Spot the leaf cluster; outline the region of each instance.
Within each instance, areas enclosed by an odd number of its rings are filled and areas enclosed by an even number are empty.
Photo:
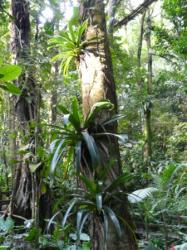
[[[51,126],[57,135],[58,138],[54,140],[51,144],[50,148],[53,155],[51,163],[51,173],[53,174],[57,165],[63,162],[63,158],[68,155],[73,153],[74,157],[74,164],[77,170],[80,169],[83,151],[83,147],[86,147],[91,160],[91,166],[94,168],[100,165],[100,160],[98,148],[92,131],[89,131],[92,123],[93,123],[95,117],[101,110],[106,109],[112,109],[114,105],[107,101],[101,101],[93,105],[86,119],[83,121],[82,115],[79,111],[78,101],[75,97],[72,102],[72,111],[67,110],[62,104],[58,106],[59,110],[63,113],[63,126]],[[97,134],[97,138],[99,135],[103,137],[103,133]],[[115,121],[114,117],[110,122]],[[108,137],[109,133],[106,134]],[[109,121],[106,122],[109,123]]]
[[[61,53],[59,53],[53,57],[51,61],[54,62],[58,60],[62,60],[60,66],[63,70],[63,75],[67,75],[69,70],[70,64],[74,61],[72,60],[78,61],[79,57],[83,50],[87,42],[82,40],[83,35],[87,27],[88,23],[87,20],[77,27],[71,22],[69,22],[68,26],[68,30],[64,31],[61,32],[59,36],[52,38],[49,40],[50,48],[55,48],[53,47],[59,48],[60,52]]]

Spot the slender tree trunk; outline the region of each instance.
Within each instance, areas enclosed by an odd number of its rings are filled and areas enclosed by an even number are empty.
[[[140,27],[140,30],[139,41],[137,55],[138,67],[140,71],[142,65],[141,63],[142,47],[143,42],[144,30],[144,24],[146,12],[145,10],[144,13],[142,15]]]
[[[86,118],[91,108],[95,103],[104,99],[110,100],[115,105],[115,111],[103,111],[95,118],[98,123],[103,121],[103,120],[111,117],[117,110],[117,102],[115,84],[113,74],[106,29],[106,25],[104,11],[104,5],[102,0],[92,0],[90,1],[84,1],[84,3],[81,7],[81,14],[85,19],[89,19],[89,25],[85,33],[85,39],[89,41],[90,40],[95,42],[88,44],[84,51],[84,54],[80,55],[79,68],[81,81],[83,110],[84,117]],[[126,200],[125,204],[112,204],[112,209],[120,214],[125,219],[129,226],[130,227],[125,227],[123,235],[120,239],[118,238],[115,230],[111,222],[110,224],[109,235],[107,243],[107,250],[136,249],[136,245],[131,230],[128,228],[133,226],[128,210],[128,204]],[[106,150],[100,151],[102,160],[102,167],[106,167],[109,163],[113,162],[113,167],[108,172],[108,182],[113,180],[122,173],[120,160],[119,147],[117,140],[110,140],[102,139],[100,142]],[[93,218],[92,229],[92,249],[103,250],[102,231],[96,218]],[[117,129],[116,124],[107,127],[107,131],[116,133]]]
[[[51,109],[51,122],[53,125],[56,121],[57,117],[57,81],[59,73],[59,66],[57,61],[54,66],[55,67],[54,78],[54,83],[53,88],[51,94],[51,103],[50,101]]]
[[[116,10],[118,5],[120,4],[121,0],[110,0],[109,3],[109,14],[108,12],[109,20],[109,25],[108,32],[112,37],[113,35],[114,26],[115,20],[115,16]]]
[[[53,81],[54,83],[52,87],[50,104],[51,108],[51,117],[50,121],[53,125],[56,121],[57,117],[57,107],[58,97],[57,90],[58,86],[59,70],[59,63],[57,60],[54,65],[54,69],[51,73],[53,76]],[[53,9],[54,15],[54,17],[51,23],[54,35],[58,35],[59,33],[59,21],[60,23],[59,16],[61,15],[60,10],[60,5],[58,1],[57,1],[53,3],[51,1],[51,9]],[[54,52],[55,54],[58,53],[58,49],[57,51],[55,50]]]
[[[17,159],[17,151],[16,134],[16,127],[15,116],[14,107],[13,103],[14,101],[13,97],[9,97],[8,101],[9,105],[8,104],[9,110],[9,129],[10,133],[9,140],[9,149],[10,151],[9,164],[11,167],[12,177],[13,175],[13,166],[14,166]]]
[[[145,106],[144,110],[145,120],[145,131],[144,129],[145,135],[145,143],[144,154],[145,160],[146,162],[150,160],[152,156],[152,136],[151,117],[151,113],[152,105],[150,97],[152,93],[152,74],[153,76],[152,64],[151,37],[151,20],[150,11],[148,11],[147,24],[147,31],[146,36],[148,55],[148,68],[147,87],[147,93],[148,99]]]
[[[23,156],[19,154],[19,163],[14,165],[12,198],[11,205],[11,210],[12,214],[20,215],[27,218],[33,218],[35,221],[38,220],[38,178],[36,173],[31,173],[29,166],[29,162],[35,161],[35,124],[37,116],[37,107],[38,109],[35,81],[33,75],[33,73],[28,66],[30,54],[30,31],[29,8],[29,4],[27,0],[12,0],[11,5],[12,15],[14,18],[12,22],[12,29],[11,31],[12,41],[11,45],[12,49],[13,59],[15,64],[22,64],[23,72],[16,84],[22,89],[22,93],[18,98],[14,100],[14,106],[17,117],[19,134],[20,134],[20,146],[27,144],[29,149],[33,156],[28,159],[23,161]]]
[[[139,40],[137,54],[137,62],[139,75],[137,84],[137,88],[140,92],[141,94],[142,89],[144,86],[144,77],[142,75],[142,48],[144,36],[145,31],[144,27],[146,12],[145,10],[141,18],[140,29]],[[141,124],[142,132],[144,134],[145,123],[144,118],[144,113],[141,112],[140,116],[140,120]],[[142,150],[142,161],[144,158],[144,147]]]

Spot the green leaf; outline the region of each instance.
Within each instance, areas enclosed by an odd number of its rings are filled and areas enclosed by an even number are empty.
[[[30,229],[28,236],[25,237],[25,240],[32,242],[33,241],[37,239],[38,239],[40,233],[40,229],[35,227],[34,227]]]
[[[63,113],[64,114],[69,114],[70,113],[66,108],[66,107],[60,104],[57,106],[57,107],[59,111]]]
[[[85,121],[85,122],[84,126],[87,127],[88,127],[89,124],[93,121],[95,117],[99,112],[100,111],[104,109],[111,109],[109,110],[113,109],[114,105],[111,102],[107,101],[102,101],[95,103],[92,107]]]
[[[83,240],[81,239],[82,231],[86,222],[90,215],[90,212],[89,212],[85,213],[85,214],[82,220],[80,227],[80,240]],[[85,239],[84,239],[85,241],[87,240]],[[89,238],[89,240],[90,240],[90,239]]]
[[[102,133],[96,133],[95,136],[109,136],[118,138],[121,143],[126,143],[128,139],[128,135],[124,134],[119,134],[113,133],[106,132]]]
[[[31,163],[29,164],[29,168],[31,172],[32,173],[33,173],[37,170],[39,166],[41,166],[42,163],[41,162],[34,164],[35,163]]]
[[[108,236],[108,229],[109,225],[108,221],[108,217],[104,210],[102,210],[104,222],[104,244],[106,244]]]
[[[82,141],[78,141],[76,144],[75,149],[75,157],[74,155],[75,159],[75,166],[77,170],[79,170],[81,165],[81,159],[82,145]]]
[[[125,115],[117,114],[111,117],[112,118],[105,120],[104,123],[103,121],[101,125],[104,126],[115,122],[125,117]]]
[[[147,187],[149,188],[140,189],[135,191],[128,195],[128,199],[130,203],[137,203],[142,201],[146,198],[148,197],[154,192],[158,191],[158,189],[153,187]]]
[[[110,184],[105,188],[105,192],[111,192],[115,190],[121,186],[119,185],[124,185],[125,187],[125,184],[132,178],[129,174],[126,174],[122,175],[113,180],[111,184]]]
[[[62,61],[61,66],[63,68],[63,72],[64,76],[67,76],[68,74],[69,69],[71,61],[73,60],[73,56],[69,56],[66,60]]]
[[[62,221],[62,227],[64,227],[66,223],[67,219],[69,216],[71,212],[71,211],[76,203],[78,201],[75,199],[73,199],[71,203],[70,204],[70,205],[67,210]]]
[[[114,226],[119,237],[121,237],[122,233],[121,231],[121,227],[118,219],[116,215],[111,208],[110,208],[106,206],[103,207],[106,212],[113,223]]]
[[[81,175],[80,177],[81,179],[84,183],[88,191],[94,194],[94,198],[95,198],[95,194],[97,190],[97,187],[94,181],[92,180],[91,180],[85,176]]]
[[[71,22],[69,22],[68,25],[69,33],[72,41],[75,43],[76,41],[75,34],[74,36],[75,31],[73,30],[73,26]]]
[[[59,145],[58,145],[53,157],[51,163],[51,173],[53,174],[58,163],[62,155],[64,148],[65,145],[63,145],[65,141],[64,139],[60,141]],[[61,149],[61,153],[60,151]]]
[[[80,236],[80,240],[83,241],[90,241],[90,239],[89,235],[85,233],[81,233]],[[72,232],[69,236],[72,240],[76,241],[77,239],[77,234],[73,233]]]
[[[50,227],[54,220],[56,216],[60,214],[62,212],[62,208],[61,210],[57,211],[52,217],[49,221],[47,227],[47,233],[49,231]]]
[[[77,212],[77,235],[80,241],[80,229],[83,215],[85,211],[83,210],[81,210]]]
[[[74,119],[76,122],[78,127],[80,128],[81,125],[79,113],[79,108],[78,101],[76,97],[74,97],[72,101],[72,114],[74,118]]]
[[[78,24],[79,20],[79,8],[77,7],[73,7],[73,14],[70,20],[71,24],[74,25]]]
[[[8,216],[5,220],[4,216],[1,216],[0,219],[0,231],[7,232],[7,233],[11,231],[12,230],[14,226],[14,222],[12,218]]]
[[[77,35],[77,42],[76,40],[77,44],[80,44],[82,37],[83,34],[87,28],[88,24],[88,20],[84,21],[78,28]]]
[[[60,140],[61,139],[57,139],[55,140],[51,143],[49,148],[51,153],[53,153],[54,150],[58,142],[59,144]],[[23,148],[22,149],[23,151],[28,149],[28,145],[30,144],[27,145]]]
[[[83,136],[83,138],[86,143],[91,159],[93,168],[94,167],[97,167],[100,163],[100,158],[97,146],[93,137],[92,137],[86,130],[81,132]]]
[[[21,91],[18,87],[13,84],[9,82],[7,82],[3,84],[0,84],[0,88],[12,94],[18,95],[21,94]]]
[[[51,62],[55,62],[64,58],[64,53],[60,53],[58,54],[53,57],[52,56]]]
[[[102,194],[97,194],[96,197],[96,204],[98,211],[101,211],[102,209],[103,204],[102,203]]]
[[[4,65],[6,66],[1,66],[0,69],[0,74],[1,76],[0,81],[10,81],[15,79],[20,76],[21,72],[22,72],[21,68],[17,65]]]

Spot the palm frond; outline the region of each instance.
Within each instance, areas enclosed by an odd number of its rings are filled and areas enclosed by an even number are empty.
[[[153,187],[147,187],[149,188],[140,189],[135,191],[130,194],[128,194],[128,199],[130,203],[137,203],[142,201],[146,198],[148,197],[154,192],[158,191],[158,189]]]

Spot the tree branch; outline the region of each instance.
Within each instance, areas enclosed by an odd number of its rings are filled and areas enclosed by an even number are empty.
[[[120,26],[125,25],[130,21],[134,19],[137,15],[141,13],[154,2],[158,0],[146,0],[134,10],[127,16],[120,21],[115,24],[114,25],[115,28],[119,28]]]

